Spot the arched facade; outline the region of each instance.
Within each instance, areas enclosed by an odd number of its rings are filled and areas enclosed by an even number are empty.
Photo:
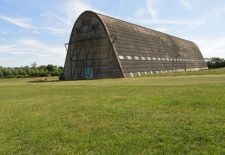
[[[163,72],[186,71],[204,69],[208,68],[199,49],[195,43],[166,34],[146,28],[110,17],[90,11],[86,11],[80,15],[75,24],[72,31],[69,42],[67,45],[67,54],[64,69],[63,78],[67,80],[94,79],[103,78],[111,78],[130,77]]]

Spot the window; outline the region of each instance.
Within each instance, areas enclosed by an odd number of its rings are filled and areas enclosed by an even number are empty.
[[[128,61],[129,60],[132,60],[132,57],[131,56],[127,56]]]
[[[123,60],[125,58],[123,56],[119,56],[119,59]]]
[[[153,60],[156,60],[155,56],[154,58],[153,56]]]
[[[128,61],[129,60],[132,60],[132,57],[131,56],[127,56]]]
[[[141,76],[140,72],[138,72],[138,75]]]
[[[136,60],[139,60],[139,57],[138,56],[134,56],[135,61]]]
[[[132,72],[131,74],[130,72],[131,77],[134,77]]]
[[[151,57],[147,57],[147,60],[151,60]]]
[[[141,60],[146,60],[145,57],[140,57],[143,59]]]
[[[161,59],[162,58],[158,58],[159,62]]]

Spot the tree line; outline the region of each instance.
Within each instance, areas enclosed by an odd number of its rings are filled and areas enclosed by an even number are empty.
[[[209,69],[220,68],[221,68],[225,67],[225,59],[216,57],[211,58],[207,59],[207,65]]]
[[[56,76],[60,76],[63,72],[63,67],[50,64],[49,65],[45,65],[37,66],[37,64],[36,63],[32,63],[31,66],[17,67],[9,68],[11,67],[1,67],[0,65],[0,78],[16,78],[33,77],[39,77]]]

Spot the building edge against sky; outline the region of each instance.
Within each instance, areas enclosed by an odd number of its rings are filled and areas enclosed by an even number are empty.
[[[181,71],[189,71],[194,70],[207,69],[207,66],[197,45],[193,42],[176,37],[150,29],[130,23],[97,13],[90,11],[86,11],[80,15],[74,25],[68,45],[66,43],[67,52],[64,69],[63,78],[65,80],[97,79],[100,78],[115,78],[139,76],[147,74]]]

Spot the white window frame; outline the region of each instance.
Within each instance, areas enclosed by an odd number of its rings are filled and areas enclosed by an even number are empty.
[[[132,60],[132,57],[131,56],[127,56],[128,61],[129,60]]]
[[[118,56],[120,60],[124,60],[124,56],[120,55]]]
[[[134,56],[135,61],[136,60],[139,60],[139,57],[138,56]]]

